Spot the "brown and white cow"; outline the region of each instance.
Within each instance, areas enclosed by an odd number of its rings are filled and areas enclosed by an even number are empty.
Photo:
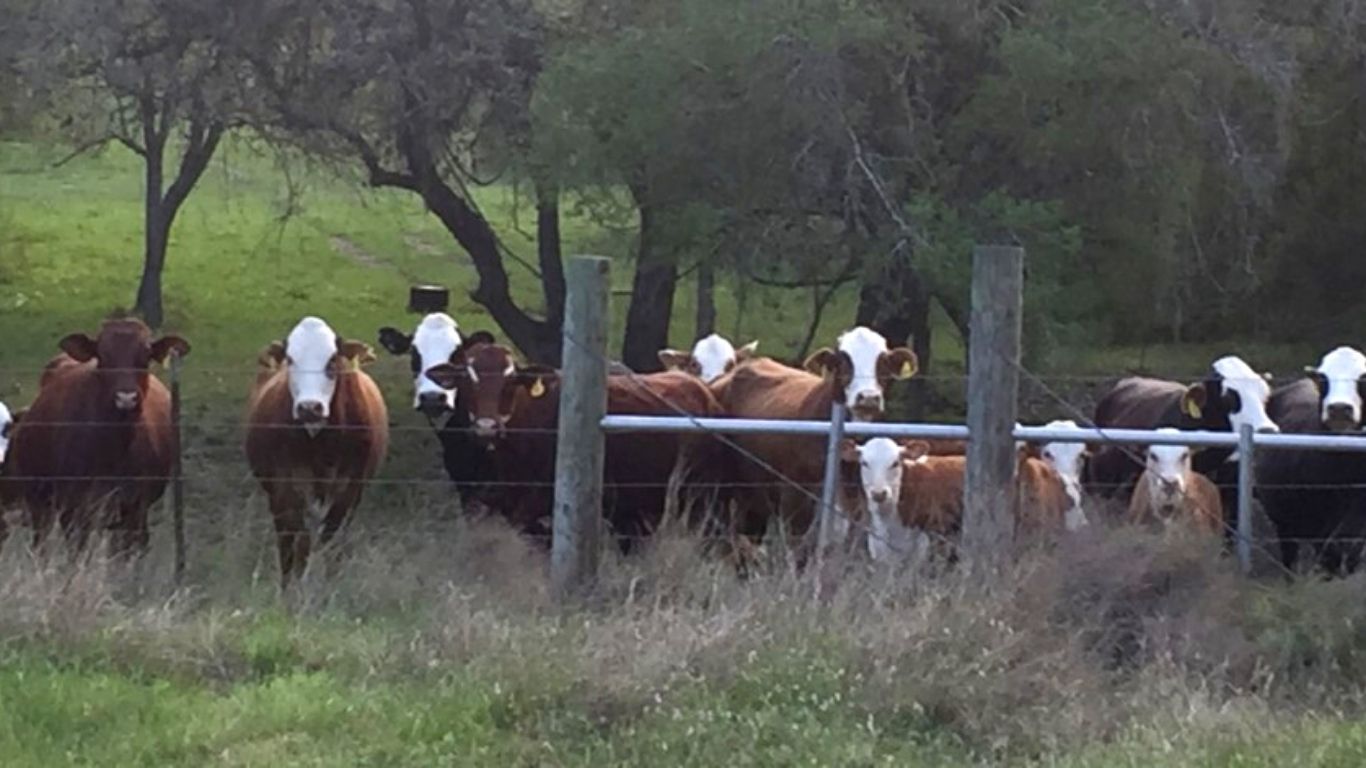
[[[834,403],[845,404],[856,421],[872,421],[882,416],[886,389],[894,379],[905,379],[916,373],[916,355],[906,347],[890,349],[882,336],[864,326],[842,333],[835,349],[823,348],[809,357],[802,371],[765,358],[740,366],[711,384],[727,415],[746,419],[828,420]],[[741,455],[736,458],[741,533],[759,539],[780,509],[792,535],[800,537],[810,528],[824,466],[825,438],[749,433],[734,438]],[[786,482],[791,481],[807,493],[796,493]]]
[[[326,545],[345,524],[386,455],[389,428],[387,410],[381,391],[361,366],[375,358],[371,348],[362,342],[341,339],[327,323],[316,317],[305,317],[294,327],[284,342],[272,342],[259,357],[262,367],[249,398],[246,426],[245,451],[250,468],[267,497],[276,532],[282,588],[304,573],[313,543],[313,529],[319,528],[318,546]]]
[[[1191,448],[1181,445],[1152,445],[1147,449],[1146,468],[1135,487],[1129,506],[1130,522],[1147,525],[1160,524],[1165,527],[1183,526],[1202,533],[1217,535],[1223,532],[1224,520],[1219,488],[1208,478],[1192,469]],[[1177,433],[1177,429],[1165,428],[1156,431],[1166,433]]]
[[[112,544],[115,555],[145,551],[149,542],[147,509],[163,495],[177,449],[167,388],[148,372],[151,362],[164,363],[171,354],[188,355],[190,345],[177,335],[153,339],[147,326],[135,318],[106,319],[95,339],[80,332],[66,336],[58,344],[63,353],[48,363],[37,395],[9,445],[10,460],[5,463],[13,494],[33,523],[35,547],[40,545],[54,522],[60,523],[72,555],[83,550],[96,524],[106,523],[116,532]]]
[[[717,334],[713,333],[697,341],[690,352],[672,349],[666,349],[658,351],[658,358],[666,370],[681,370],[696,376],[706,383],[710,383],[732,370],[738,365],[753,359],[757,351],[758,341],[753,341],[737,349],[729,340]]]
[[[519,364],[509,348],[495,344],[472,344],[462,351],[463,362],[427,370],[443,386],[459,387],[459,401],[469,405],[475,433],[493,456],[499,490],[490,505],[499,510],[515,528],[530,535],[548,537],[553,496],[554,463],[560,387],[558,371],[548,367]],[[705,436],[625,433],[606,436],[604,515],[624,548],[656,528],[663,516],[668,499],[668,487],[675,468],[695,486],[716,489],[726,468],[719,454],[721,444]],[[704,383],[689,374],[677,371],[643,375],[608,375],[607,410],[611,414],[715,417],[722,414],[721,407]]]

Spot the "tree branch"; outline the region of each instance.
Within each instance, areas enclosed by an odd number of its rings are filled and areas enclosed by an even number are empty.
[[[110,134],[83,143],[79,145],[71,152],[52,164],[51,168],[55,169],[60,168],[77,158],[91,151],[102,148],[111,141],[120,140],[117,136]]]

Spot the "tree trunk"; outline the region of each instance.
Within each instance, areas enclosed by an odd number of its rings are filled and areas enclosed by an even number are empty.
[[[892,347],[909,342],[918,359],[920,375],[907,383],[908,398],[907,402],[908,418],[915,420],[923,419],[928,403],[928,381],[921,377],[932,371],[931,362],[930,295],[926,285],[908,261],[897,258],[861,287],[856,315],[856,324],[866,326],[882,334]]]
[[[716,332],[716,310],[714,292],[715,282],[714,265],[708,260],[703,262],[698,266],[697,275],[695,329],[694,339],[700,339]]]
[[[163,188],[164,140],[147,130],[144,135],[148,137],[145,156],[144,225],[144,264],[135,299],[133,312],[143,318],[151,328],[159,328],[163,321],[163,311],[161,285],[170,226],[163,199]]]
[[[559,210],[559,190],[551,184],[536,184],[538,265],[541,273],[542,290],[545,304],[545,323],[558,329],[563,323],[566,289],[566,284],[562,252]],[[558,350],[555,359],[546,363],[558,366],[560,362]]]
[[[627,366],[638,372],[654,372],[662,369],[656,352],[668,345],[668,333],[677,278],[677,265],[664,245],[658,242],[657,232],[661,212],[649,203],[639,204],[640,226],[638,256],[630,303],[628,308],[622,359]]]

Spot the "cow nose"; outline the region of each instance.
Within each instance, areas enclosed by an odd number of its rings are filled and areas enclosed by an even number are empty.
[[[127,411],[135,409],[138,405],[140,398],[139,393],[135,390],[131,391],[119,391],[115,393],[114,398],[116,408],[123,411]]]
[[[307,400],[296,403],[295,410],[296,418],[304,422],[314,422],[321,421],[324,417],[324,408],[323,403],[313,400]]]
[[[888,500],[890,493],[885,489],[876,489],[871,492],[870,496],[874,502],[880,504],[884,503]]]
[[[883,397],[880,391],[864,391],[858,393],[855,398],[855,407],[861,409],[882,411],[883,405]]]
[[[447,395],[443,392],[423,392],[418,395],[418,409],[426,412],[442,410],[447,406]]]
[[[486,437],[495,434],[497,424],[495,419],[484,417],[486,418],[477,418],[474,423],[475,431],[477,435]]]
[[[1345,403],[1332,403],[1327,405],[1326,412],[1327,412],[1329,421],[1349,421],[1353,420],[1353,408],[1351,404]]]

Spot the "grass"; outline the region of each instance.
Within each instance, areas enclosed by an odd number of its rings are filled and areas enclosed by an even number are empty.
[[[341,564],[312,571],[291,611],[280,604],[270,523],[240,458],[240,412],[257,350],[307,312],[328,318],[345,335],[369,340],[380,325],[413,322],[403,309],[409,282],[448,283],[463,327],[480,328],[488,319],[466,297],[474,271],[410,195],[363,190],[344,174],[292,161],[293,196],[273,158],[234,140],[192,197],[175,228],[167,276],[168,325],[195,345],[186,365],[189,570],[185,588],[172,589],[170,526],[154,511],[152,553],[132,573],[98,560],[74,569],[36,563],[13,538],[0,560],[0,765],[96,765],[849,765],[1359,765],[1366,761],[1366,613],[1360,577],[1336,582],[1248,582],[1206,549],[1162,546],[1133,532],[1103,533],[1057,552],[1029,554],[993,589],[964,572],[899,574],[895,580],[860,563],[834,562],[822,600],[780,566],[742,583],[685,537],[665,536],[641,556],[607,562],[602,583],[583,607],[563,608],[550,600],[544,555],[497,526],[459,516],[426,424],[408,414],[406,362],[382,359],[373,369],[389,397],[395,431],[390,461],[363,503]],[[140,177],[134,159],[117,149],[51,170],[58,149],[0,142],[0,399],[22,405],[61,334],[87,328],[131,298],[138,270]],[[741,314],[737,295],[724,287],[719,298],[723,331],[785,355],[805,327],[804,295],[754,288]],[[1137,368],[1194,376],[1223,348],[1060,350],[1051,365],[1087,377]],[[631,236],[569,212],[564,225],[567,249],[612,255],[618,287],[629,286]],[[493,188],[478,198],[514,250],[530,255],[515,195]],[[1292,370],[1305,362],[1303,349],[1254,349],[1259,364]],[[840,295],[821,330],[826,340],[848,321],[854,297]],[[691,304],[681,291],[672,341],[689,339]],[[942,333],[935,349],[940,362],[961,357],[952,334]],[[516,295],[535,306],[535,282],[514,269]]]

